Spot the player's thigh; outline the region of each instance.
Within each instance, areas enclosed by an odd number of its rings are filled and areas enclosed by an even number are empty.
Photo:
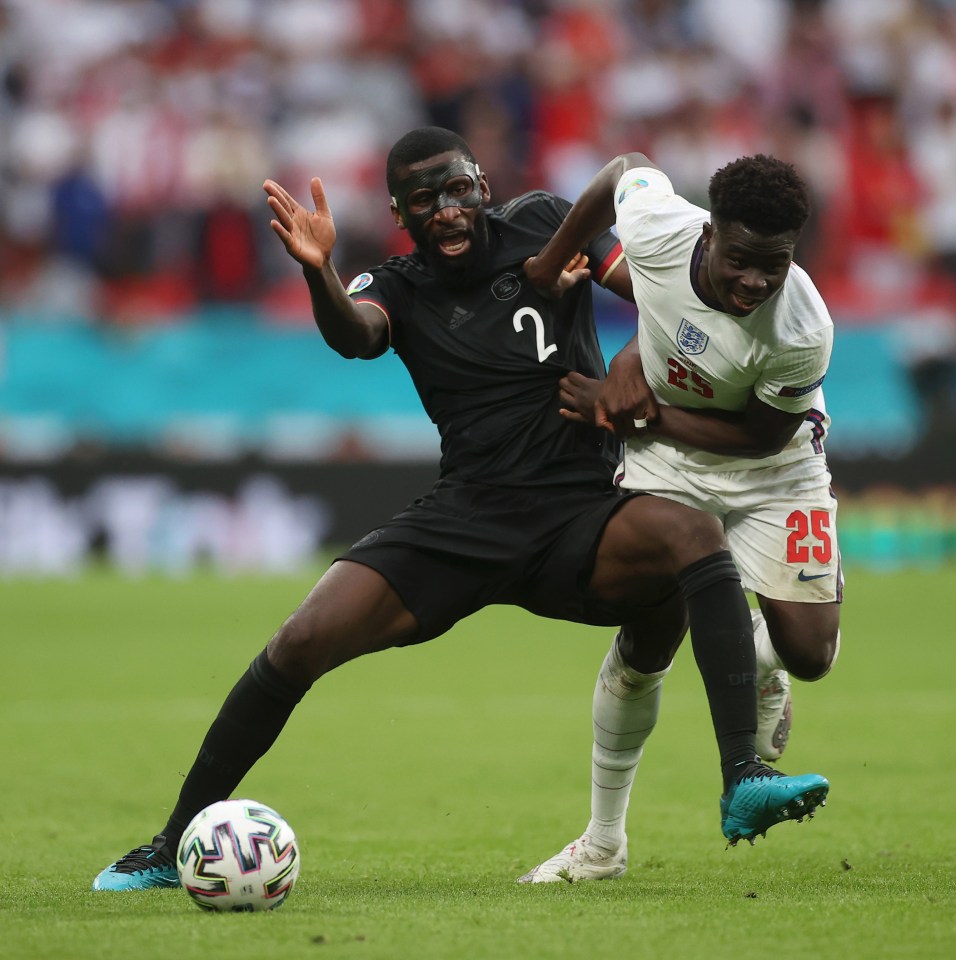
[[[492,602],[517,604],[540,616],[604,626],[616,626],[642,616],[643,609],[665,601],[678,588],[674,576],[662,572],[658,551],[647,550],[635,543],[628,543],[617,517],[636,498],[620,495],[609,486],[606,490],[553,499],[547,502],[539,525],[524,521],[523,534],[534,546],[530,553],[526,551],[527,566],[523,574],[506,582],[493,596]],[[617,558],[615,542],[631,561],[626,566]],[[619,535],[608,541],[606,531],[612,522]]]
[[[726,536],[745,588],[767,598],[795,603],[822,604],[842,601],[843,579],[836,533],[837,502],[829,487],[828,474],[806,477],[798,464],[786,469],[752,472],[739,478],[738,490],[728,491],[728,497],[733,497],[734,507],[725,517]]]
[[[270,658],[277,667],[315,679],[337,666],[361,655],[414,641],[419,625],[396,591],[381,573],[364,564],[340,559],[332,565],[270,641]]]
[[[727,515],[726,526],[727,538],[745,588],[757,594],[774,648],[788,670],[800,679],[813,680],[827,673],[835,655],[843,581],[836,531],[837,502],[829,486],[829,476],[824,463],[810,461],[767,471],[753,471],[752,484],[745,492],[737,491],[738,508]]]
[[[722,526],[716,518],[700,510],[672,500],[649,495],[627,497],[605,525],[598,544],[590,586],[592,592],[606,601],[617,602],[630,596],[643,595],[650,602],[655,596],[647,594],[648,585],[665,581],[672,582],[678,573],[689,564],[727,548]]]
[[[816,680],[826,675],[836,658],[841,605],[835,601],[820,603],[793,602],[757,596],[774,649],[790,673],[802,680]]]

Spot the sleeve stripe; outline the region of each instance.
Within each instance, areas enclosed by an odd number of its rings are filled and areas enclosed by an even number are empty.
[[[368,304],[377,308],[386,318],[388,330],[388,346],[392,346],[392,322],[387,310],[381,304],[374,300],[367,298],[356,298],[352,301],[357,305],[362,304]]]
[[[604,259],[598,268],[597,277],[598,282],[604,287],[607,279],[616,268],[624,257],[623,246],[619,240]]]

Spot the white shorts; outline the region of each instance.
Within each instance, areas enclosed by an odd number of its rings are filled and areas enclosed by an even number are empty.
[[[656,453],[653,442],[633,449],[629,443],[617,475],[621,489],[640,491],[673,500],[712,514],[722,522],[729,547],[742,578],[744,588],[765,597],[788,601],[817,603],[842,601],[843,579],[836,533],[837,501],[831,489],[831,478],[824,456],[816,455],[782,465],[724,472],[680,469]]]

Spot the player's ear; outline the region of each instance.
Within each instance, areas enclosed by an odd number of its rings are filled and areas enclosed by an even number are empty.
[[[715,231],[712,223],[708,222],[703,224],[702,231],[703,246],[706,250],[710,245],[712,243]]]
[[[487,205],[491,199],[491,193],[486,174],[482,172],[479,175],[479,184],[481,201],[483,205]]]
[[[399,229],[406,229],[403,217],[399,211],[397,206],[393,199],[390,205],[390,209],[394,222]]]

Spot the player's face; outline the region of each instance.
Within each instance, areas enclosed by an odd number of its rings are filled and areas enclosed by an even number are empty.
[[[745,317],[778,293],[784,284],[790,268],[798,235],[796,231],[773,235],[761,235],[736,222],[722,223],[715,222],[703,227],[703,252],[698,281],[705,295],[719,306],[722,311],[736,317]]]
[[[439,275],[448,278],[459,278],[468,272],[474,272],[487,260],[490,242],[484,208],[490,197],[487,181],[476,165],[456,151],[449,151],[398,169],[399,179],[392,205],[393,216],[399,226],[407,229],[416,244]]]

